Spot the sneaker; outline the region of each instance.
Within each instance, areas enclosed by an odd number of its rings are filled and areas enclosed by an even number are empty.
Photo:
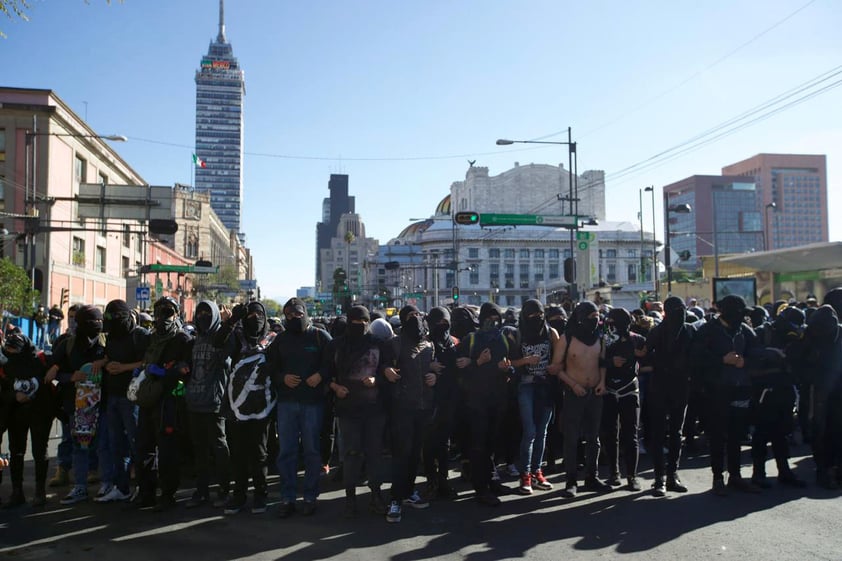
[[[382,495],[381,489],[377,488],[371,490],[371,495],[369,503],[369,509],[372,514],[383,515],[387,512],[387,507]]]
[[[200,506],[208,502],[208,496],[197,492],[185,503],[185,508],[195,508]]]
[[[574,498],[577,496],[578,490],[577,486],[575,485],[570,485],[565,487],[565,488],[562,492],[562,496],[565,498]]]
[[[417,490],[414,490],[412,494],[409,498],[403,500],[403,504],[418,509],[424,509],[429,507],[430,503],[419,494]]]
[[[302,516],[309,516],[314,514],[316,510],[316,500],[306,500],[306,499],[302,501],[300,509]]]
[[[391,501],[388,510],[386,514],[386,521],[390,523],[396,523],[401,521],[402,513],[401,506],[398,501]]]
[[[231,515],[238,514],[246,504],[245,496],[232,495],[228,500],[224,508],[224,514]]]
[[[479,502],[484,505],[494,507],[501,505],[501,500],[490,490],[484,490],[484,491],[477,493],[476,497]]]
[[[667,477],[666,488],[668,491],[675,492],[683,493],[688,492],[688,488],[682,483],[676,473]]]
[[[61,499],[60,503],[64,505],[69,505],[81,502],[88,501],[88,495],[86,487],[76,485],[78,486],[73,487],[69,493],[62,499]]]
[[[531,495],[533,492],[531,478],[531,474],[525,472],[520,478],[520,484],[518,488],[518,492],[523,495]]]
[[[714,478],[712,488],[711,490],[714,495],[723,497],[729,494],[724,481],[723,477],[717,477],[719,478]]]
[[[252,514],[261,514],[267,512],[267,500],[266,496],[262,495],[254,496],[251,511]]]
[[[761,489],[772,489],[772,484],[765,475],[753,475],[751,479],[751,483]]]
[[[616,473],[611,473],[607,480],[607,484],[613,487],[618,487],[622,485],[619,473],[614,472]]]
[[[642,485],[637,477],[631,477],[627,479],[627,489],[632,492],[638,492],[642,490]]]
[[[114,488],[113,484],[107,483],[102,483],[96,495],[94,500],[96,501],[101,498],[108,494]]]
[[[729,477],[728,488],[742,492],[755,494],[761,492],[761,489],[755,485],[751,482],[741,477]]]
[[[282,501],[279,506],[278,515],[279,518],[287,518],[293,515],[296,509],[295,507],[295,503],[291,501],[290,502]]]
[[[520,477],[520,473],[516,466],[513,464],[509,464],[506,469],[506,473],[509,477],[516,478]]]
[[[656,479],[652,486],[653,490],[652,494],[656,497],[662,497],[666,496],[666,489],[665,484],[663,478],[656,478]]]
[[[129,499],[131,495],[122,493],[116,486],[112,486],[111,490],[109,492],[102,496],[94,498],[94,501],[98,503],[119,502],[125,501]]]
[[[585,480],[584,488],[586,491],[590,491],[599,493],[603,493],[608,492],[614,490],[611,486],[597,478],[593,477]]]
[[[545,490],[552,490],[553,486],[546,478],[540,469],[532,474],[532,486],[534,489]]]

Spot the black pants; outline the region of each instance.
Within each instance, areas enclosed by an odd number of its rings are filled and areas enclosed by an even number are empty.
[[[382,483],[382,460],[383,438],[386,421],[385,413],[378,413],[370,415],[357,417],[351,416],[338,416],[339,429],[342,435],[342,442],[343,482],[345,489],[355,489],[364,463],[369,487],[373,489],[379,489]]]
[[[479,407],[475,405],[469,405],[467,409],[468,423],[470,434],[469,444],[472,481],[474,489],[478,493],[486,491],[490,488],[490,484],[494,467],[492,459],[505,413],[503,406],[494,407],[494,406]]]
[[[842,433],[842,423],[839,418],[842,413],[842,381],[836,381],[820,380],[813,384],[811,391],[811,440],[814,459],[818,472],[824,472],[829,470],[840,461],[840,452]]]
[[[178,428],[174,423],[165,423],[163,419],[171,409],[165,402],[156,406],[139,408],[137,434],[137,451],[140,464],[137,468],[137,475],[139,490],[139,496],[142,501],[154,501],[158,485],[164,497],[173,497],[179,486],[180,480],[180,452]],[[170,398],[164,396],[165,401]]]
[[[570,487],[576,485],[577,479],[578,457],[578,447],[580,439],[585,441],[585,479],[596,478],[600,446],[599,433],[602,416],[603,398],[594,394],[594,389],[588,389],[586,395],[579,397],[571,389],[565,389],[564,395],[563,418],[564,442],[564,461],[566,472],[566,486]]]
[[[640,407],[638,394],[634,393],[621,397],[607,392],[603,398],[603,409],[601,429],[601,443],[606,455],[611,475],[620,473],[618,457],[620,447],[622,447],[624,460],[626,465],[626,477],[637,477],[637,472],[639,453],[638,434]]]
[[[764,477],[768,443],[771,442],[773,454],[775,459],[779,475],[791,471],[788,464],[789,454],[788,436],[793,428],[793,411],[796,399],[796,393],[794,387],[790,385],[756,390],[753,402],[753,409],[754,431],[752,437],[752,457],[754,466],[753,475],[757,477]]]
[[[448,442],[453,429],[455,414],[455,401],[451,399],[440,403],[434,412],[430,429],[423,445],[424,474],[428,480],[446,480],[448,473],[449,452]]]
[[[741,478],[740,470],[741,466],[741,443],[747,432],[749,417],[749,409],[745,407],[736,407],[731,404],[735,398],[743,396],[737,394],[730,388],[718,388],[708,393],[707,412],[711,467],[715,479],[722,478],[726,463],[727,455],[727,470],[731,479]]]
[[[392,475],[391,500],[400,502],[411,496],[421,457],[422,446],[432,423],[432,410],[399,410],[393,409],[390,420],[391,424],[392,444]],[[347,447],[346,441],[343,445]]]
[[[231,464],[234,480],[234,496],[245,498],[248,487],[250,477],[254,487],[254,495],[265,497],[267,493],[267,476],[268,472],[267,461],[268,456],[267,445],[271,415],[263,419],[242,421],[231,421],[227,423],[228,437],[228,443],[230,448]]]
[[[194,455],[196,478],[196,491],[199,496],[207,497],[210,480],[210,459],[212,455],[216,473],[216,477],[221,492],[228,493],[231,477],[229,448],[227,443],[224,417],[218,413],[197,413],[191,412],[188,414],[189,420],[189,431]]]
[[[687,399],[686,392],[678,392],[681,394],[673,397],[665,391],[651,387],[648,395],[649,425],[647,429],[647,449],[652,457],[655,479],[662,478],[666,475],[672,475],[677,472],[681,453],[681,447],[682,429],[687,408]],[[665,441],[667,446],[666,470],[663,450]]]
[[[43,492],[47,475],[48,463],[46,455],[50,429],[52,422],[52,416],[45,410],[34,409],[32,404],[16,404],[11,405],[11,410],[7,419],[9,436],[10,464],[9,468],[14,492],[22,491],[23,482],[24,462],[28,438],[32,439],[32,455],[35,467],[35,480],[37,492]]]

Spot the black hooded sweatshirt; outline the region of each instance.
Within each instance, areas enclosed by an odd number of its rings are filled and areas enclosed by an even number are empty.
[[[429,337],[434,346],[435,360],[445,367],[438,375],[434,390],[436,403],[441,404],[449,402],[455,394],[458,386],[458,369],[456,365],[458,339],[451,335],[451,315],[446,307],[433,307],[428,314],[427,320],[430,333]]]
[[[236,339],[228,338],[221,345],[217,345],[216,337],[221,327],[220,311],[214,301],[203,300],[196,306],[196,317],[209,317],[209,321],[203,319],[196,322],[196,334],[193,345],[191,372],[185,384],[185,399],[188,411],[196,413],[220,413],[231,367],[230,358],[236,347]]]
[[[411,307],[404,307],[400,314],[402,322],[400,334],[384,345],[380,367],[381,375],[386,368],[392,367],[398,370],[400,377],[396,382],[387,384],[391,394],[390,403],[393,411],[415,411],[432,409],[434,402],[434,389],[425,383],[425,376],[432,371],[430,365],[435,357],[435,347],[425,336],[421,328],[415,337],[407,327],[409,321],[419,321],[421,317],[409,318],[406,311]]]
[[[29,409],[40,415],[48,415],[50,408],[50,390],[43,380],[46,372],[46,364],[43,356],[39,354],[29,338],[18,332],[16,336],[23,345],[18,353],[4,352],[5,362],[0,369],[0,424],[4,425],[5,416],[18,410]],[[26,388],[31,401],[24,403],[18,403],[16,399],[17,390]]]
[[[653,374],[650,380],[650,390],[660,395],[667,395],[686,399],[689,391],[690,379],[694,372],[690,358],[691,346],[695,334],[696,328],[693,324],[687,323],[684,303],[678,297],[669,297],[665,302],[665,319],[650,330],[646,338],[647,356],[653,367]]]
[[[509,357],[510,349],[516,345],[517,333],[512,327],[501,327],[502,317],[501,310],[494,303],[486,302],[481,307],[479,317],[480,328],[460,341],[457,351],[459,357],[469,357],[472,361],[470,365],[461,370],[467,406],[481,409],[505,407],[507,400],[507,382],[513,371],[500,371],[498,364],[503,359]],[[491,350],[491,360],[481,366],[477,364],[476,360],[486,347]],[[489,325],[488,319],[496,315],[500,319],[495,325]]]
[[[122,300],[115,300],[108,303],[104,312],[103,329],[107,334],[105,352],[108,360],[126,364],[142,361],[149,344],[150,336],[147,330],[136,325],[130,309],[126,302]],[[105,390],[109,395],[125,397],[134,372],[128,371],[117,374],[103,373],[103,383]]]

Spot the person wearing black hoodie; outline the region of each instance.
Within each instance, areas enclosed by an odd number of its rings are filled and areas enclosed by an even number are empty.
[[[183,420],[178,417],[176,398],[173,394],[189,373],[192,360],[192,338],[183,330],[178,302],[173,297],[161,297],[153,305],[154,329],[143,359],[145,372],[150,384],[160,384],[160,396],[155,402],[139,407],[137,443],[138,464],[136,471],[138,482],[137,506],[141,508],[152,507],[157,511],[173,507],[180,479],[180,464],[179,433],[183,428]],[[161,499],[156,501],[156,490],[160,484]]]
[[[434,411],[432,425],[424,445],[423,456],[425,476],[427,480],[425,499],[445,498],[452,499],[456,497],[456,493],[448,483],[448,462],[449,456],[448,443],[454,428],[456,414],[459,404],[458,370],[456,366],[456,346],[459,341],[450,334],[450,311],[444,307],[434,307],[428,312],[427,321],[429,332],[429,340],[433,343],[435,360],[431,366],[438,376],[434,388]]]
[[[385,514],[385,503],[381,493],[382,474],[381,463],[383,439],[386,417],[381,391],[382,378],[378,370],[381,353],[380,343],[369,332],[369,312],[364,306],[354,306],[348,311],[347,326],[344,334],[332,340],[325,366],[326,377],[330,380],[329,387],[336,397],[335,408],[342,440],[342,471],[346,500],[345,517],[353,517],[357,515],[356,488],[364,464],[371,494],[369,508],[373,514],[381,515]]]
[[[646,339],[647,356],[653,368],[645,392],[646,407],[648,414],[648,422],[646,426],[646,446],[652,458],[655,478],[653,485],[653,495],[661,497],[666,495],[666,491],[686,493],[688,488],[679,480],[678,470],[681,453],[681,435],[687,409],[691,374],[690,350],[695,331],[694,326],[686,322],[686,308],[682,298],[671,296],[664,301],[665,320],[652,328]],[[667,448],[666,466],[664,456],[665,444]]]
[[[26,500],[23,492],[24,462],[28,438],[32,440],[32,455],[35,467],[35,496],[32,505],[40,508],[46,504],[45,488],[48,466],[46,453],[52,419],[50,407],[49,386],[43,381],[46,367],[43,355],[39,353],[30,340],[16,327],[9,325],[3,341],[3,354],[7,360],[1,369],[3,374],[0,378],[0,409],[4,414],[9,433],[9,450],[11,454],[9,467],[12,483],[12,494],[4,507],[15,507],[25,504]]]
[[[254,300],[246,304],[237,304],[230,313],[225,310],[221,311],[222,326],[215,335],[213,345],[217,349],[224,349],[231,344],[233,366],[227,383],[222,410],[227,415],[226,436],[234,485],[233,490],[224,506],[224,514],[238,514],[246,506],[249,478],[253,481],[254,491],[251,513],[256,514],[267,512],[267,469],[269,428],[276,403],[276,394],[267,357],[268,350],[277,335],[274,331],[270,331],[263,304]]]
[[[103,322],[103,330],[107,335],[105,350],[106,360],[104,364],[103,387],[108,396],[105,413],[115,471],[113,486],[106,494],[96,498],[96,502],[110,502],[127,500],[130,496],[130,483],[129,470],[131,465],[137,466],[137,426],[138,410],[136,404],[127,399],[127,392],[134,370],[142,366],[144,356],[149,344],[149,334],[147,330],[136,325],[128,304],[122,300],[113,300],[106,305]]]
[[[722,496],[728,495],[728,489],[744,492],[757,493],[761,489],[741,476],[741,443],[747,433],[751,392],[751,380],[748,370],[766,355],[753,330],[744,323],[747,310],[744,298],[737,295],[728,295],[716,303],[721,315],[699,328],[692,342],[690,357],[699,370],[707,398],[707,428],[710,444],[710,457],[713,480],[712,493]],[[726,460],[729,479],[726,487],[723,476]]]
[[[595,303],[583,300],[574,309],[558,351],[563,356],[558,375],[565,385],[563,412],[564,440],[564,462],[566,470],[566,481],[563,496],[571,498],[577,495],[578,444],[581,439],[585,441],[585,490],[598,492],[610,491],[611,487],[598,479],[597,474],[598,457],[600,449],[599,434],[602,412],[602,400],[606,385],[605,349],[598,325],[599,312]]]
[[[278,394],[277,415],[277,426],[280,449],[277,462],[281,483],[281,502],[278,515],[284,519],[295,512],[295,501],[297,493],[297,474],[299,447],[303,447],[304,471],[302,494],[301,515],[311,515],[315,512],[321,470],[320,437],[326,399],[326,390],[330,381],[324,369],[327,348],[331,338],[327,331],[313,326],[309,320],[304,302],[297,298],[293,298],[284,303],[285,331],[279,334],[266,353],[272,382]]]
[[[438,377],[432,367],[435,350],[434,345],[427,340],[423,316],[415,306],[407,305],[400,310],[401,329],[400,335],[384,346],[379,369],[387,381],[387,387],[390,394],[390,412],[389,421],[392,438],[392,472],[391,501],[386,517],[387,522],[400,522],[402,513],[402,506],[405,502],[414,508],[426,508],[430,503],[413,489],[424,440],[431,426],[434,402],[434,387]]]
[[[191,373],[185,383],[185,398],[191,443],[194,454],[196,477],[196,490],[186,506],[190,508],[199,506],[209,500],[210,460],[209,451],[213,454],[216,477],[219,487],[213,506],[217,508],[224,507],[228,499],[230,480],[230,456],[225,427],[225,417],[222,410],[231,365],[230,360],[235,351],[236,341],[233,337],[218,341],[222,323],[219,308],[215,302],[208,300],[201,300],[196,307],[193,323],[197,329],[193,345]]]
[[[492,475],[494,471],[493,455],[507,407],[507,382],[514,373],[509,356],[510,348],[515,346],[517,338],[513,329],[502,327],[502,313],[499,307],[487,301],[481,307],[479,317],[480,329],[468,334],[457,347],[457,363],[463,380],[464,406],[470,431],[470,473],[477,500],[486,506],[498,506],[500,501],[495,492],[503,492],[502,484],[492,490]]]

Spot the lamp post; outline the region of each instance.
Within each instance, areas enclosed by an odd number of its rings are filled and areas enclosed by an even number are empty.
[[[684,214],[689,213],[693,210],[690,205],[686,203],[672,206],[669,203],[669,193],[664,191],[664,212],[665,234],[665,262],[667,274],[667,296],[671,295],[672,268],[671,257],[670,222],[669,223],[669,213],[677,213]]]
[[[655,191],[654,186],[649,186],[644,188],[644,192],[650,192],[651,196],[652,217],[653,227],[653,240],[652,263],[652,272],[653,288],[655,293],[658,294],[659,288],[659,274],[657,263],[657,242],[655,234],[656,230],[656,226],[655,219],[656,215],[655,210]]]
[[[541,141],[498,139],[495,144],[502,146],[514,144],[535,144],[564,145],[568,146],[568,174],[569,190],[568,197],[560,200],[567,200],[570,205],[570,214],[578,217],[578,171],[574,169],[574,158],[578,158],[576,150],[577,143],[572,140],[572,128],[567,127],[568,141]],[[576,283],[576,267],[574,266],[573,270],[574,274],[569,290],[570,296],[574,301],[578,299],[578,293]],[[578,225],[574,225],[570,230],[570,249],[571,257],[575,265],[575,231]]]
[[[774,201],[765,205],[765,217],[764,240],[764,250],[769,251],[767,250],[773,249],[773,239],[770,235],[770,230],[769,211],[777,212],[777,206]]]

